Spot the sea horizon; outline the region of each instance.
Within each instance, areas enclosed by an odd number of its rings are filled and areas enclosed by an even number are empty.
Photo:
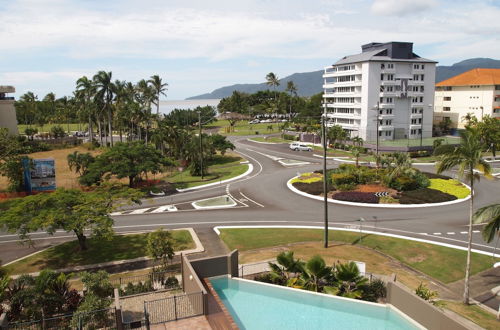
[[[221,99],[197,99],[193,100],[166,100],[160,101],[160,112],[164,114],[168,114],[175,109],[180,109],[184,110],[193,109],[199,106],[203,107],[204,106],[210,106],[217,107]]]

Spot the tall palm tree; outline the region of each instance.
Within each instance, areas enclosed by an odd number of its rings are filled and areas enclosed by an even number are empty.
[[[25,120],[25,124],[26,124],[30,127],[35,117],[36,111],[37,113],[37,108],[38,96],[33,93],[34,92],[28,91],[27,93],[23,94],[20,98],[20,102],[21,102],[27,105],[26,106],[24,110]]]
[[[287,84],[286,91],[290,93],[290,97],[289,114],[289,121],[291,121],[292,106],[292,102],[294,95],[296,98],[297,94],[297,88],[293,81],[291,80],[287,82]]]
[[[77,80],[76,85],[76,92],[75,97],[80,100],[83,105],[83,109],[84,113],[88,116],[88,127],[89,141],[92,142],[93,140],[93,114],[94,116],[93,109],[92,98],[94,97],[96,90],[95,86],[92,80],[89,79],[85,76],[83,76]]]
[[[110,134],[111,142],[111,146],[113,146],[112,129],[112,109],[111,105],[113,100],[113,91],[112,72],[100,71],[93,77],[93,79],[96,89],[96,97],[100,99],[103,107],[103,111],[107,110],[108,134]],[[106,134],[106,145],[107,143],[108,137]]]
[[[155,97],[153,101],[153,104],[155,104],[157,109],[156,113],[158,117],[159,115],[159,100],[161,95],[167,96],[166,95],[166,94],[168,83],[163,83],[161,78],[157,75],[153,75],[148,81],[151,85],[154,91]]]
[[[276,103],[277,99],[276,94],[276,86],[277,88],[280,84],[279,79],[273,72],[271,72],[266,75],[266,84],[269,86],[273,87],[274,95],[274,100],[276,112],[277,112],[277,108],[278,108]]]
[[[497,242],[498,245],[498,239],[500,239],[500,203],[497,203],[483,207],[479,209],[474,213],[473,218],[473,223],[486,223],[486,225],[483,229],[482,234],[484,240],[489,243],[493,240],[495,235],[498,235]],[[493,254],[495,254],[496,248],[497,247],[495,244],[495,249]]]
[[[303,268],[303,271],[300,277],[301,277],[302,286],[307,290],[318,292],[321,292],[321,290],[328,282],[332,275],[332,268],[327,266],[324,260],[321,256],[317,255],[307,261]]]
[[[469,304],[469,285],[472,239],[473,212],[474,208],[474,183],[480,179],[480,175],[473,170],[477,170],[482,171],[485,177],[491,177],[491,169],[490,164],[485,161],[482,157],[482,147],[480,138],[476,130],[468,129],[461,134],[461,143],[453,149],[438,147],[434,153],[441,158],[436,164],[438,174],[457,166],[458,170],[459,176],[467,180],[471,188],[471,196],[469,206],[469,220],[468,241],[467,258],[465,276],[465,284],[463,300],[464,304]]]

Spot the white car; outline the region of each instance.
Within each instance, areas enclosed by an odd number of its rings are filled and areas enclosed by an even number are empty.
[[[289,146],[289,148],[295,151],[312,151],[312,148],[309,146],[304,144],[298,143],[291,143]]]
[[[260,121],[257,119],[253,119],[255,120],[249,121],[249,124],[258,124]]]

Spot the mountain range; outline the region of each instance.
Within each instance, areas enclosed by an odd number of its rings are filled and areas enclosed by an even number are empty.
[[[323,70],[300,73],[295,73],[279,80],[280,84],[277,89],[279,91],[284,91],[288,81],[292,80],[297,88],[299,96],[310,96],[318,93],[322,91],[323,80],[322,76]],[[437,66],[436,71],[436,83],[452,77],[475,68],[500,68],[500,60],[485,58],[472,58],[454,64],[450,66]],[[270,87],[265,83],[257,84],[237,84],[216,89],[212,92],[187,98],[187,100],[204,99],[219,99],[230,96],[234,91],[238,91],[248,93],[254,93],[261,90],[266,90]]]

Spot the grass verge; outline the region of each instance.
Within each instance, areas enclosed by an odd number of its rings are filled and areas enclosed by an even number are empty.
[[[135,234],[133,235],[116,235],[110,240],[100,240],[92,238],[88,238],[88,250],[84,251],[79,251],[78,243],[76,240],[60,244],[32,256],[16,262],[4,267],[9,274],[17,274],[37,272],[43,269],[58,269],[70,267],[137,258],[146,256],[147,234]],[[174,239],[174,250],[179,251],[187,249],[194,248],[195,244],[188,230],[176,230],[171,232]]]
[[[200,176],[191,176],[188,169],[181,172],[175,172],[163,177],[164,180],[175,184],[176,188],[188,188],[221,181],[229,179],[245,173],[248,169],[248,165],[239,163],[245,159],[238,156],[229,155],[223,156],[218,155],[208,168],[209,174],[205,176],[203,181]]]
[[[256,137],[249,139],[256,142],[275,143],[288,143],[295,142],[291,140],[287,140],[280,137],[271,136],[269,137]]]
[[[330,231],[328,236],[338,242],[367,247],[381,252],[433,278],[445,283],[453,282],[463,278],[466,260],[466,251],[418,242],[395,238],[373,235],[363,235],[362,240],[360,234],[350,232]],[[300,242],[319,241],[323,240],[323,231],[315,229],[221,229],[221,237],[230,249],[236,249],[243,251],[260,248],[278,246]],[[491,267],[494,261],[488,256],[472,253],[471,273],[475,274]]]
[[[464,317],[477,324],[483,328],[489,330],[499,329],[500,322],[495,318],[495,316],[476,305],[471,305],[467,306],[460,302],[450,301],[444,301],[445,304],[444,307]]]
[[[227,136],[238,136],[253,135],[273,133],[279,132],[279,128],[283,123],[266,123],[250,124],[246,121],[237,122],[234,128],[234,132],[226,132],[226,128],[230,126],[228,120],[219,120],[204,126],[206,128],[212,128],[216,127],[220,129],[218,133]]]

